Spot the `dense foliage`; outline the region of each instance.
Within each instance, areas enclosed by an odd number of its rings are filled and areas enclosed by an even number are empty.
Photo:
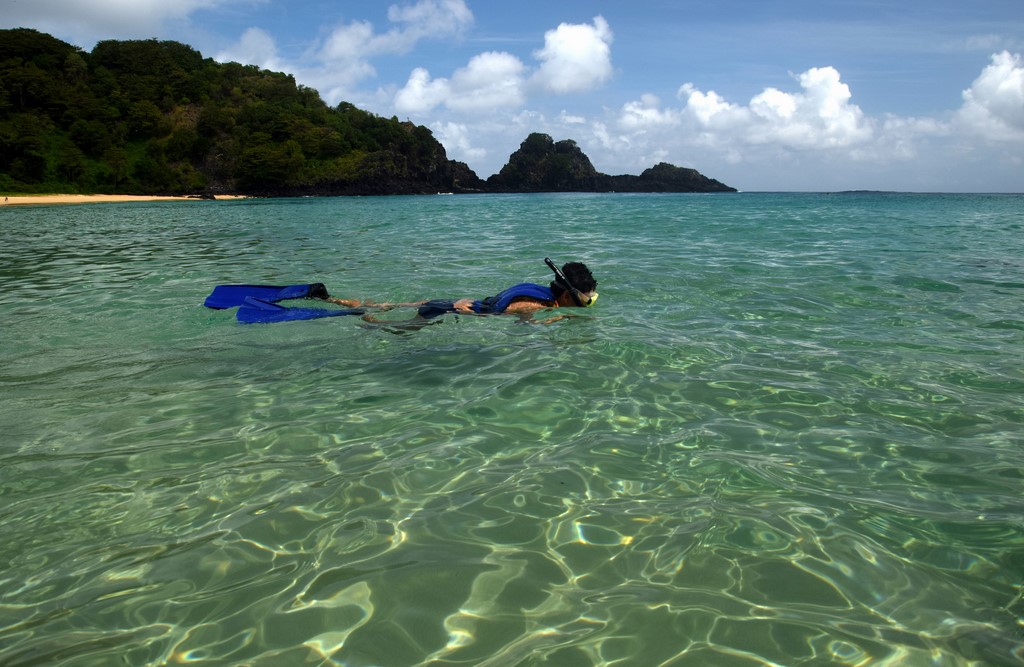
[[[178,42],[154,41],[101,41],[90,53],[32,29],[0,30],[0,192],[51,192],[184,193],[233,191],[260,194],[331,194],[450,191],[479,184],[475,175],[463,164],[448,160],[442,147],[427,128],[373,115],[344,102],[331,109],[314,90],[297,84],[292,76],[233,63],[221,64]]]

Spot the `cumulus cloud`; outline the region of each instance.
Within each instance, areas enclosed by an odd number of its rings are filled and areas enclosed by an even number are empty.
[[[546,90],[560,94],[587,91],[608,80],[612,73],[611,54],[612,32],[608,23],[602,16],[596,16],[591,24],[560,24],[556,29],[545,32],[545,47],[534,52],[534,56],[541,64],[534,77],[536,83]]]
[[[644,131],[648,128],[660,126],[669,126],[678,124],[680,120],[679,113],[670,109],[660,110],[660,100],[655,96],[647,94],[638,101],[627,102],[623,107],[620,116],[620,124],[627,129]]]
[[[849,102],[852,96],[848,86],[842,82],[839,72],[831,67],[811,68],[796,77],[803,91],[791,93],[769,87],[752,98],[746,106],[729,103],[712,90],[706,93],[687,83],[680,88],[679,96],[686,102],[681,114],[687,118],[708,138],[723,143],[738,141],[753,144],[774,144],[797,150],[850,147],[871,140],[873,133],[872,125],[858,106]],[[621,119],[624,125],[635,125],[637,120],[636,110],[625,107]]]
[[[962,95],[964,103],[958,114],[958,120],[971,132],[992,140],[1024,140],[1024,59],[1019,55],[1004,51],[991,56],[991,63]]]
[[[396,110],[402,113],[424,113],[431,110],[446,100],[450,95],[450,83],[445,79],[432,80],[428,71],[424,68],[416,68],[411,74],[406,84],[395,96],[394,103]]]
[[[713,90],[706,93],[696,89],[690,82],[680,87],[677,95],[686,101],[686,106],[682,111],[682,115],[687,115],[696,120],[698,125],[706,129],[731,130],[750,115],[737,106],[726,101]],[[630,111],[628,103],[623,111]],[[634,112],[634,124],[636,120]]]
[[[769,190],[800,182],[850,187],[891,187],[896,180],[908,188],[949,188],[952,165],[961,166],[966,174],[985,173],[990,176],[972,181],[960,173],[952,187],[975,188],[1020,188],[1009,175],[1020,166],[1019,149],[1024,139],[1024,57],[1005,51],[996,54],[964,93],[959,110],[931,117],[908,117],[889,114],[870,118],[855,102],[851,90],[834,67],[815,67],[793,76],[796,85],[789,89],[768,86],[745,102],[730,101],[713,90],[702,90],[689,83],[678,88],[678,104],[664,104],[652,94],[630,101],[602,119],[589,123],[589,134],[578,137],[596,164],[635,170],[649,165],[651,159],[661,154],[667,162],[691,166],[729,182],[730,174],[754,168],[754,180]]]
[[[591,24],[563,24],[545,34],[545,47],[533,53],[541,65],[529,76],[528,67],[515,55],[505,52],[485,52],[472,57],[467,65],[455,71],[450,78],[434,78],[423,68],[414,69],[405,85],[394,96],[395,109],[402,113],[425,113],[441,105],[455,112],[469,113],[513,108],[524,104],[532,84],[540,89],[561,94],[585,91],[591,89],[611,77],[610,45],[613,36],[606,21],[598,15]]]
[[[458,111],[474,111],[518,106],[523,103],[523,73],[525,68],[522,62],[512,54],[497,52],[487,52],[473,57],[467,66],[456,71],[452,78],[451,90],[452,96],[447,102],[448,107]]]
[[[395,108],[401,113],[424,113],[443,103],[454,111],[469,112],[514,107],[521,105],[524,101],[523,86],[524,64],[511,54],[500,52],[487,52],[474,56],[467,66],[456,71],[450,80],[445,78],[431,79],[428,71],[420,67],[414,70],[406,84],[395,96]]]

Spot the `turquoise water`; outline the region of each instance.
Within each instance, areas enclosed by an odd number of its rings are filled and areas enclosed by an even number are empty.
[[[740,194],[460,196],[128,204],[0,208],[0,665],[486,665],[491,666],[1024,665],[1024,196]],[[334,295],[385,300],[488,296],[517,281],[549,279],[543,257],[589,263],[602,298],[582,316],[548,325],[524,324],[511,317],[450,317],[416,332],[369,327],[356,317],[249,326],[198,305],[215,284],[325,282]]]

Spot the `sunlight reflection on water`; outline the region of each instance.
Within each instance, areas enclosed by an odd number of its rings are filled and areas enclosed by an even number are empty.
[[[1019,245],[1019,197],[751,195],[722,197],[570,195],[306,200],[58,207],[0,211],[6,256],[0,271],[3,322],[0,475],[0,561],[0,662],[19,665],[163,664],[512,665],[1024,664],[1020,637],[1024,391]],[[543,328],[504,318],[451,317],[408,336],[361,327],[357,317],[248,327],[198,305],[215,283],[324,281],[336,295],[399,300],[486,295],[520,280],[546,281],[543,256],[590,263],[604,298],[584,316]]]

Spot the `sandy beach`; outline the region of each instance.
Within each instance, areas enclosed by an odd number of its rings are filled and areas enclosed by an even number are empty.
[[[82,195],[53,194],[49,195],[12,195],[4,197],[2,205],[41,205],[64,204],[109,203],[124,202],[173,201],[183,201],[198,202],[203,200],[195,197],[183,196],[133,195]],[[239,195],[217,195],[217,200],[240,199],[246,197]]]

